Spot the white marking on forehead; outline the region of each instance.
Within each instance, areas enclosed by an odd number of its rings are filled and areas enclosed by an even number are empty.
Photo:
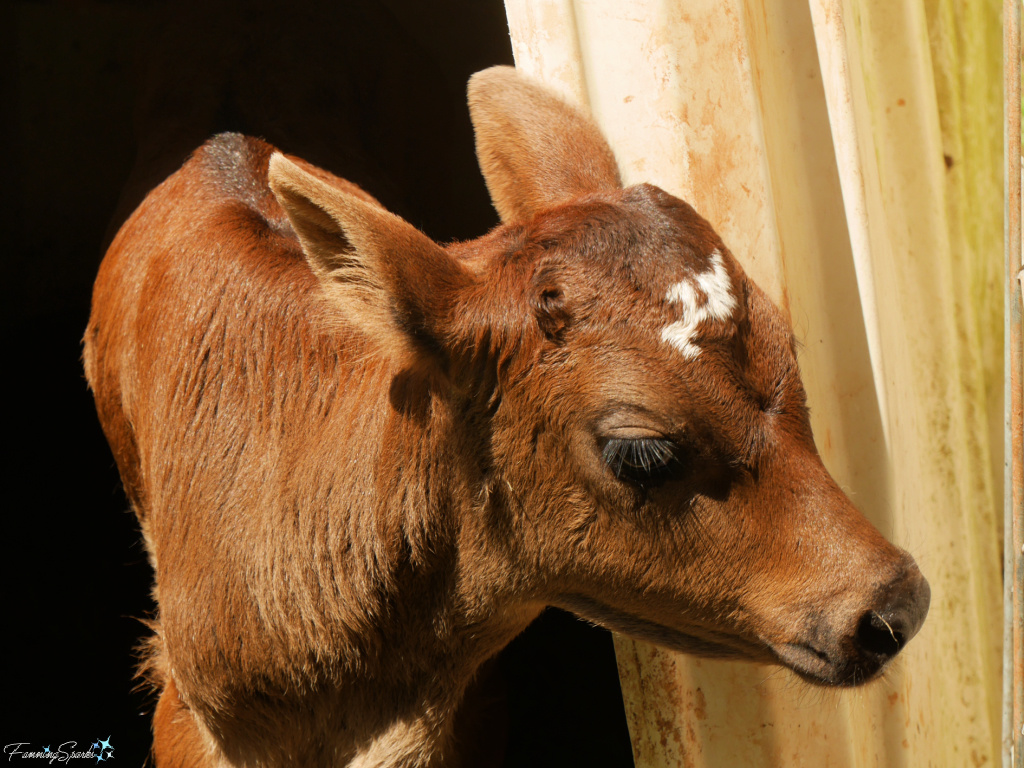
[[[731,283],[720,252],[717,248],[710,256],[711,266],[709,271],[688,277],[670,287],[665,298],[670,302],[683,305],[683,319],[670,324],[662,330],[661,338],[676,348],[688,359],[696,358],[702,350],[692,342],[699,326],[704,320],[711,319],[722,321],[729,319],[736,308],[737,302],[731,291]],[[702,293],[698,294],[697,287]]]

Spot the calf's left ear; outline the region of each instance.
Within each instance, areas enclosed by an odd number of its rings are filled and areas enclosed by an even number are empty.
[[[405,362],[444,355],[446,333],[461,292],[471,283],[471,276],[450,254],[406,221],[379,206],[317,178],[278,152],[271,157],[268,171],[270,187],[287,214],[299,238],[304,255],[320,282],[326,298],[344,318],[376,341],[388,354]]]
[[[469,81],[468,98],[479,163],[495,207],[504,223],[526,220],[540,211],[589,193],[621,188],[621,181],[616,160],[608,143],[591,117],[582,110],[566,102],[551,91],[510,67],[498,66],[476,73]]]

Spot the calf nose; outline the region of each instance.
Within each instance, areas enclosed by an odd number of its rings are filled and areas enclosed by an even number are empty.
[[[859,618],[853,638],[854,645],[863,659],[881,666],[897,654],[919,630],[927,614],[930,602],[930,587],[916,565],[911,565],[902,577],[887,587],[876,603]]]

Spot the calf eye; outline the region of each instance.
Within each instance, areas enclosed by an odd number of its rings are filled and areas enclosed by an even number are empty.
[[[661,438],[609,438],[602,451],[602,457],[617,478],[624,479],[641,486],[647,486],[663,480],[677,462],[677,447],[672,441]]]

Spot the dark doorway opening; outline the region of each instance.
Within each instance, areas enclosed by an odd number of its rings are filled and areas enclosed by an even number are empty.
[[[150,0],[50,2],[14,1],[0,11],[5,157],[0,209],[9,241],[3,250],[5,327],[9,330],[7,380],[13,427],[5,469],[8,522],[4,559],[5,693],[14,706],[3,721],[3,741],[40,749],[75,741],[81,749],[108,737],[121,763],[141,765],[149,753],[152,698],[134,682],[134,647],[147,632],[141,622],[152,610],[149,567],[84,382],[79,357],[93,279],[107,243],[142,197],[211,134],[227,130],[252,134],[360,184],[396,212],[441,242],[478,236],[497,223],[474,159],[464,88],[471,72],[513,60],[501,0],[368,0],[307,4],[273,0],[213,2]],[[506,766],[632,765],[610,634],[552,610],[513,643],[492,667],[503,697]]]

